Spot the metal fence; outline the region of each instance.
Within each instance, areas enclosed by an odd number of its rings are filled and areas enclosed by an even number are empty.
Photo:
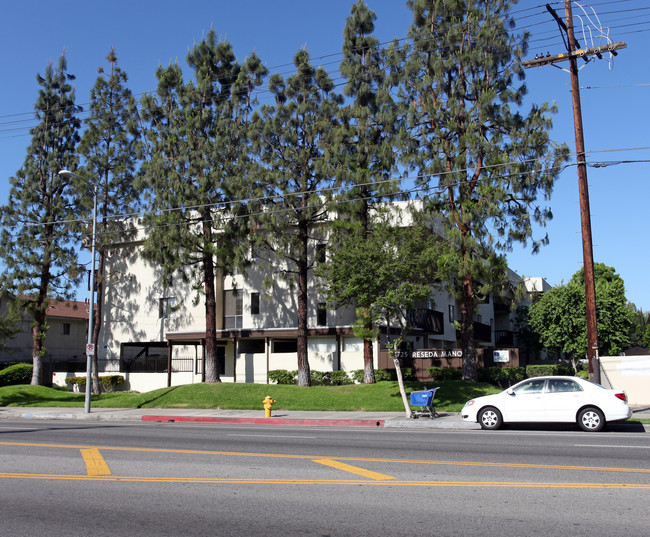
[[[105,373],[113,372],[132,373],[166,373],[168,370],[168,357],[161,355],[154,355],[146,357],[139,357],[136,359],[126,359],[118,360],[102,359],[98,360],[98,371]],[[192,357],[180,356],[178,357],[173,357],[171,363],[172,372],[193,372],[195,359]],[[200,359],[197,362],[197,373],[200,373],[199,368]]]

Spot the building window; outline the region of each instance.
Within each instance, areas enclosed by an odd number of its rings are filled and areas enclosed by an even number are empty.
[[[238,354],[263,354],[266,349],[266,344],[264,339],[240,339],[237,343],[237,350]]]
[[[364,348],[364,344],[363,339],[354,337],[344,337],[343,340],[343,352],[361,352]]]
[[[243,295],[241,291],[235,290],[224,291],[224,329],[242,328],[243,322]]]
[[[317,313],[317,326],[327,326],[327,305],[324,301],[318,304]]]
[[[297,339],[290,339],[288,340],[273,340],[272,345],[272,353],[293,353],[297,352]]]
[[[170,318],[172,317],[175,310],[175,305],[176,301],[175,297],[164,297],[159,299],[159,319]]]
[[[251,293],[251,314],[254,315],[258,315],[260,312],[260,294],[257,292],[253,292],[255,293]]]
[[[456,319],[455,314],[455,305],[450,304],[449,307],[449,322],[453,324]]]
[[[62,332],[63,335],[70,335],[70,323],[63,323]]]
[[[316,262],[320,264],[325,263],[326,259],[326,245],[322,243],[316,245]]]

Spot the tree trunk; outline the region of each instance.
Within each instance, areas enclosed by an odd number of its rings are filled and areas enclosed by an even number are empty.
[[[374,372],[373,349],[373,342],[369,340],[365,339],[363,340],[364,344],[363,352],[364,360],[364,384],[372,384],[376,383],[375,373]],[[372,329],[372,325],[366,328]]]
[[[209,248],[204,251],[203,263],[204,277],[206,325],[205,355],[204,357],[205,377],[206,383],[216,383],[221,381],[218,362],[216,338],[216,299],[214,265],[214,261]],[[203,219],[208,223],[204,223],[204,233],[206,237],[206,244],[209,244],[212,239],[209,219]]]
[[[471,276],[464,278],[461,307],[461,344],[463,352],[463,367],[462,365],[463,380],[470,381],[477,381],[476,349],[474,345],[473,324],[474,300],[473,282]]]
[[[45,312],[39,302],[36,306],[34,314],[34,325],[32,329],[32,351],[33,371],[31,383],[33,385],[43,385],[44,381],[43,376],[43,341],[46,335],[42,327],[45,326],[46,318]]]
[[[99,251],[99,260],[95,280],[96,293],[90,292],[92,298],[96,297],[96,304],[94,304],[94,316],[92,340],[94,344],[94,349],[91,362],[92,393],[96,395],[101,394],[102,388],[99,379],[98,354],[98,343],[101,330],[101,323],[103,308],[104,278],[103,278],[105,262],[105,251]]]
[[[396,343],[391,347],[389,343],[389,352],[392,356],[394,363],[400,392],[405,409],[405,415],[408,419],[412,418],[412,412],[410,406],[409,401],[406,394],[402,375],[401,368],[397,354],[397,349],[398,343]]]
[[[297,346],[298,378],[298,385],[302,387],[307,387],[311,385],[311,381],[310,368],[308,358],[307,333],[308,325],[308,261],[307,254],[308,232],[306,224],[299,224],[299,242],[300,248],[299,257],[297,265],[298,275],[298,323]]]

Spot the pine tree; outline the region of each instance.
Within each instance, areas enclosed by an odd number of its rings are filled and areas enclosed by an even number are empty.
[[[395,197],[399,189],[395,181],[389,179],[396,165],[396,154],[393,150],[396,136],[396,105],[391,96],[391,89],[385,66],[384,52],[373,35],[376,16],[367,6],[363,0],[359,0],[352,7],[344,29],[343,58],[339,69],[346,82],[344,93],[349,99],[339,112],[340,125],[333,132],[334,147],[333,152],[337,178],[343,188],[337,210],[343,217],[331,241],[335,249],[337,237],[355,236],[360,242],[369,239],[373,226],[373,214],[377,214],[379,202]],[[373,342],[368,337],[364,337],[364,383],[375,383],[373,359]],[[371,318],[363,312],[369,310],[371,304],[357,302],[361,319],[365,319],[357,333],[370,334],[374,333]]]
[[[79,147],[79,153],[83,156],[85,163],[83,175],[97,191],[98,209],[98,221],[96,247],[97,254],[96,289],[97,303],[95,307],[92,340],[96,345],[99,339],[105,290],[105,266],[109,248],[123,243],[136,232],[132,220],[129,216],[134,213],[140,197],[133,183],[137,161],[136,153],[139,135],[138,114],[136,102],[130,90],[126,86],[128,76],[118,65],[116,52],[112,48],[106,59],[110,70],[107,77],[102,67],[90,96],[90,114],[86,121],[86,128]],[[97,354],[97,344],[92,357],[92,390],[94,394],[100,393]],[[92,210],[92,189],[80,185],[81,191],[87,193],[81,199],[88,212]],[[91,260],[93,270],[95,260]]]
[[[308,278],[317,256],[314,254],[316,242],[326,236],[323,227],[328,220],[328,200],[332,197],[333,174],[327,146],[329,133],[333,129],[341,98],[333,93],[334,85],[324,68],[313,68],[307,50],[297,51],[293,62],[297,72],[285,80],[280,74],[274,74],[269,81],[269,88],[275,97],[275,106],[263,106],[255,118],[254,128],[259,158],[264,167],[263,178],[266,184],[268,204],[262,215],[258,217],[258,228],[264,231],[258,234],[260,251],[266,249],[272,254],[274,266],[278,259],[286,261],[286,268],[279,270],[279,275],[297,282],[297,341],[298,385],[310,386],[310,369],[307,352],[308,318]]]
[[[241,65],[236,59],[230,42],[218,41],[214,31],[210,30],[204,39],[189,51],[186,62],[194,69],[195,81],[183,82],[181,68],[177,65],[159,69],[157,97],[147,96],[143,99],[143,113],[150,126],[147,136],[149,158],[142,168],[153,210],[145,220],[151,229],[145,248],[145,255],[162,265],[168,285],[174,273],[180,274],[185,281],[191,281],[198,292],[204,294],[206,318],[205,376],[206,382],[220,382],[217,355],[217,314],[215,277],[218,273],[233,272],[235,267],[244,265],[247,253],[245,207],[241,202],[248,178],[249,157],[248,122],[247,118],[251,108],[251,92],[261,81],[266,72],[258,57],[252,53]]]
[[[487,2],[483,0],[409,0],[407,4],[413,13],[413,22],[409,33],[410,43],[397,70],[402,78],[401,99],[405,107],[406,131],[403,150],[404,163],[417,172],[421,183],[431,189],[429,209],[444,216],[449,240],[457,247],[457,253],[446,262],[459,285],[455,288],[461,307],[461,343],[463,350],[463,378],[476,380],[476,354],[473,335],[473,317],[477,301],[487,294],[505,288],[505,258],[498,253],[508,250],[514,242],[531,243],[534,252],[548,239],[533,239],[533,223],[543,224],[553,215],[541,202],[548,199],[566,153],[566,147],[554,149],[549,138],[550,114],[555,108],[546,104],[532,106],[527,113],[519,113],[526,90],[521,59],[527,48],[527,36],[513,36],[508,30],[515,24],[509,14],[511,2]]]
[[[0,221],[3,228],[0,255],[6,267],[3,277],[3,287],[19,296],[33,316],[32,331],[33,384],[43,384],[43,358],[46,352],[44,341],[48,328],[46,314],[51,299],[71,298],[73,287],[78,284],[80,273],[77,254],[79,230],[76,192],[68,177],[57,174],[62,169],[75,168],[77,161],[75,151],[79,139],[78,130],[81,124],[76,114],[82,109],[75,105],[75,92],[70,83],[75,78],[68,73],[65,56],[61,56],[56,66],[48,63],[43,76],[38,75],[39,93],[34,107],[39,124],[30,131],[32,137],[23,165],[10,180],[11,186],[8,203],[0,209]]]

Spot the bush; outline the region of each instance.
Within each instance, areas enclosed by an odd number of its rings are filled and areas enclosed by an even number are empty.
[[[363,369],[358,369],[360,370],[355,370],[350,372],[351,377],[353,382],[358,384],[362,384],[364,383],[365,375],[365,370]],[[375,372],[375,377],[376,375],[376,370]]]
[[[0,386],[5,386],[23,384],[30,384],[32,379],[33,369],[33,364],[20,363],[22,364],[15,364],[0,371]]]
[[[329,372],[311,371],[311,381],[312,385],[317,385],[332,386],[352,384],[353,382],[345,371],[335,371]]]
[[[331,385],[331,372],[323,372],[311,370],[310,375],[311,385]]]
[[[396,371],[393,369],[374,369],[375,379],[376,382],[383,381],[392,381],[396,380]],[[365,371],[366,370],[362,369],[351,371],[352,378],[354,382],[359,384],[363,384],[365,379]]]
[[[108,375],[99,377],[99,380],[102,387],[102,392],[111,392],[116,390],[120,385],[124,383],[125,379],[122,375]],[[80,376],[78,377],[66,377],[66,383],[71,386],[75,385],[79,386],[80,392],[83,385],[85,388],[86,380],[86,376]]]
[[[283,370],[277,369],[279,370],[272,370],[268,372],[268,376],[269,380],[278,384],[287,384],[287,385],[296,383],[297,371],[291,371]]]
[[[427,368],[427,371],[431,377],[435,380],[439,381],[444,380],[462,380],[462,371],[450,368],[444,368],[436,366]]]
[[[341,385],[348,385],[353,383],[353,381],[345,371],[333,371],[331,374],[331,383],[336,386]]]
[[[526,373],[528,377],[549,376],[564,375],[573,376],[574,372],[572,366],[561,364],[544,364],[542,365],[529,365],[526,369]]]
[[[582,371],[578,371],[575,376],[588,380],[589,376],[589,372],[588,371],[580,370]]]
[[[491,383],[501,387],[507,387],[526,378],[526,371],[524,367],[498,367],[495,366],[478,369],[478,380]]]

